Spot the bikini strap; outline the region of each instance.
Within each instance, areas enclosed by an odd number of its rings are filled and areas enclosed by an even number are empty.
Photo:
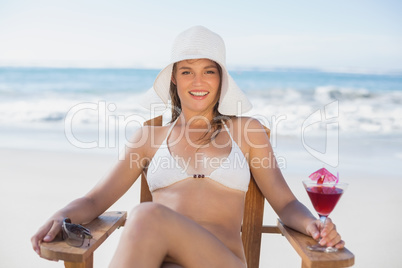
[[[229,130],[229,129],[226,124],[225,121],[222,120],[221,122],[222,122],[231,139],[233,141],[234,141],[232,136]]]
[[[178,120],[178,118],[173,122],[172,121],[171,125],[168,130],[167,134],[165,138],[165,140],[166,142],[173,128]]]

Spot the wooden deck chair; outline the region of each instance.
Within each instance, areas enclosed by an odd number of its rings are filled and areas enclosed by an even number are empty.
[[[354,263],[354,256],[349,250],[345,248],[336,253],[329,253],[313,252],[308,250],[306,246],[316,244],[315,240],[284,225],[283,225],[279,219],[276,226],[263,226],[264,198],[252,177],[247,191],[245,203],[246,201],[242,227],[242,240],[247,261],[248,268],[259,268],[261,239],[263,233],[267,233],[280,234],[286,237],[295,250],[301,258],[301,268],[320,268],[351,267]],[[63,260],[66,268],[93,268],[93,253],[116,228],[123,226],[127,215],[126,211],[118,211],[116,212],[106,212],[86,226],[92,231],[93,238],[89,247],[76,248],[69,246],[63,241],[56,241],[48,243],[43,242],[41,245],[41,254],[46,258],[57,260]],[[141,177],[141,193],[140,202],[152,201],[152,196],[149,190],[144,173]],[[146,125],[162,126],[162,115],[145,122]],[[269,136],[268,128],[267,132]]]

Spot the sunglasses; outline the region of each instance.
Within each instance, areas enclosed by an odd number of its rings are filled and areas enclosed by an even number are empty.
[[[65,218],[63,221],[62,226],[62,232],[63,240],[64,240],[70,245],[76,247],[81,247],[84,243],[85,239],[88,239],[88,247],[90,244],[90,239],[92,239],[92,236],[90,230],[78,224],[73,224],[69,218]]]

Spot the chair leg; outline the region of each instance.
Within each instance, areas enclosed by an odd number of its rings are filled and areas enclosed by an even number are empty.
[[[78,263],[76,262],[64,262],[65,268],[93,268],[93,254],[92,254],[83,262]]]

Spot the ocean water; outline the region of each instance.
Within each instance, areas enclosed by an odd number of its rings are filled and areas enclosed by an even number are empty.
[[[72,145],[76,147],[115,147],[119,139],[127,139],[135,128],[154,115],[142,107],[143,95],[151,86],[159,71],[146,69],[107,69],[41,68],[4,68],[0,69],[0,146],[4,147],[67,148]],[[335,133],[346,136],[397,136],[402,134],[402,73],[386,73],[378,74],[333,72],[309,69],[281,69],[257,70],[234,70],[230,72],[237,84],[247,95],[253,104],[253,109],[247,115],[255,117],[271,128],[274,135],[293,137],[308,135]]]

